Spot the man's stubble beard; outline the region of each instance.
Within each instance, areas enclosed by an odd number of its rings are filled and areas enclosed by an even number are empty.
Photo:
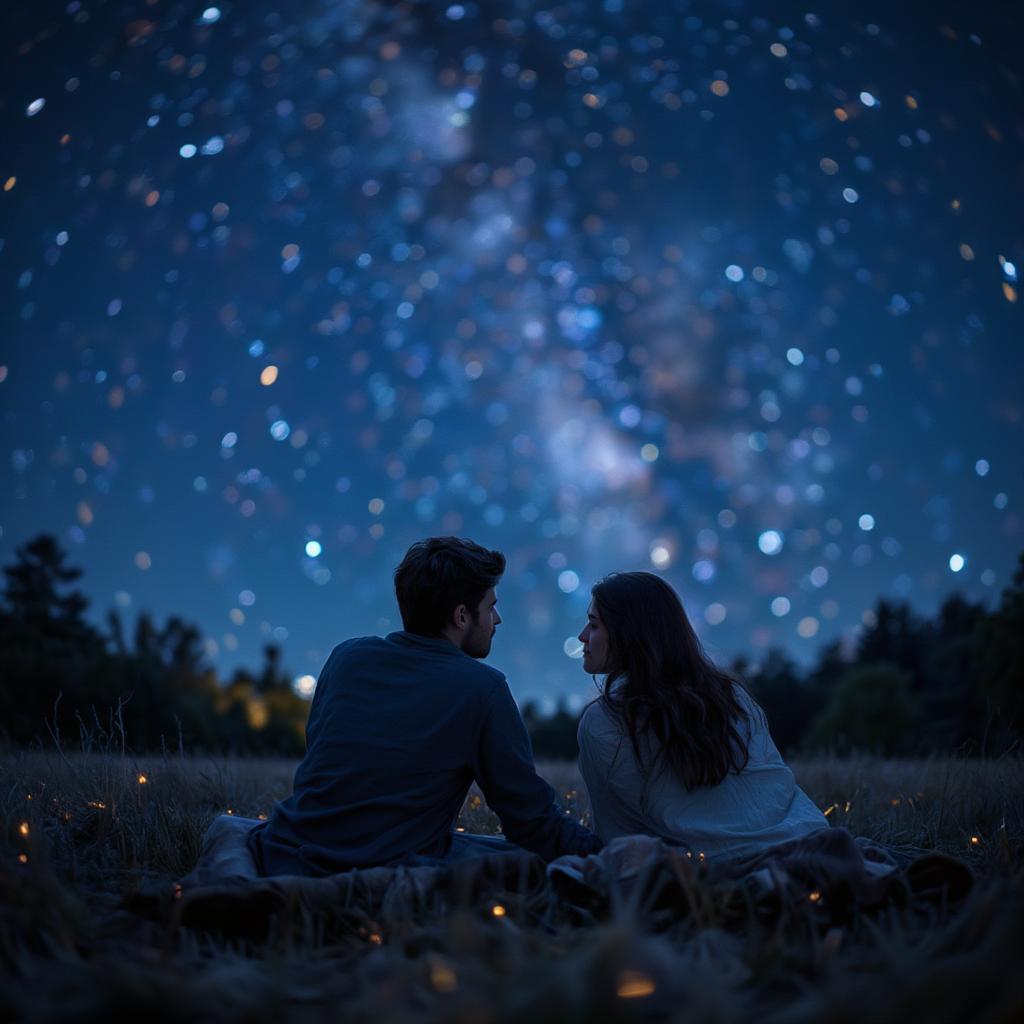
[[[464,652],[474,658],[482,660],[488,656],[491,650],[494,633],[493,626],[488,634],[475,628],[467,638],[467,642],[463,648]]]

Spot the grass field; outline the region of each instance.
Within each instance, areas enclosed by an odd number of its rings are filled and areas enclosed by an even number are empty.
[[[961,907],[920,909],[894,906],[838,924],[822,916],[783,913],[769,920],[728,916],[709,890],[697,909],[666,924],[629,902],[587,923],[562,912],[550,891],[506,892],[500,917],[491,902],[421,905],[398,902],[351,908],[331,923],[298,911],[259,941],[232,939],[179,926],[170,913],[173,881],[193,867],[206,825],[219,812],[258,817],[289,791],[294,764],[280,761],[134,757],[111,749],[87,754],[8,753],[0,765],[0,811],[4,827],[0,888],[0,1020],[376,1021],[547,1022],[642,1020],[759,1021],[1024,1021],[1024,898],[1024,764],[1019,758],[992,762],[949,759],[906,761],[819,759],[793,765],[801,784],[833,823],[911,854],[937,849],[967,860],[979,877],[973,893]],[[586,797],[572,764],[541,765],[569,812],[586,822]],[[461,818],[468,831],[494,832],[498,823],[473,791]]]

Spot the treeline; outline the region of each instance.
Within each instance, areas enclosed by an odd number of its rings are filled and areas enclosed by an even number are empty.
[[[739,658],[729,667],[766,711],[775,743],[785,753],[870,751],[894,756],[957,751],[971,755],[998,755],[1019,746],[1024,730],[1024,553],[1014,577],[994,610],[955,594],[947,599],[933,619],[918,616],[905,604],[879,600],[854,649],[847,651],[839,641],[823,647],[813,667],[803,671],[783,650],[771,649],[757,665]],[[523,708],[537,758],[575,758],[577,716],[562,704],[552,716],[541,715],[535,703]]]
[[[0,738],[19,746],[54,737],[77,745],[81,736],[123,738],[135,752],[183,745],[189,751],[298,756],[303,752],[308,702],[294,692],[275,645],[264,647],[264,664],[256,675],[241,669],[223,682],[205,661],[199,629],[174,616],[159,628],[146,613],[139,615],[129,640],[119,613],[110,611],[103,631],[84,619],[88,601],[74,585],[80,576],[52,536],[42,535],[17,550],[15,563],[3,569],[5,580],[0,611]],[[1012,582],[992,611],[957,594],[947,599],[933,619],[919,617],[906,605],[880,600],[852,651],[837,642],[823,647],[814,666],[803,671],[781,650],[771,649],[757,665],[740,658],[731,667],[766,711],[776,743],[786,753],[826,750],[844,753],[856,750],[898,755],[956,751],[994,756],[1017,746],[1024,731],[1024,553]],[[578,716],[562,705],[551,716],[529,703],[523,710],[537,758],[575,758]]]
[[[224,682],[205,661],[199,629],[173,616],[159,628],[146,613],[139,615],[130,639],[118,612],[108,613],[105,632],[94,627],[83,617],[89,602],[74,585],[82,571],[66,566],[66,556],[52,536],[42,535],[17,550],[15,563],[4,568],[3,605],[0,609],[0,737],[19,745],[56,739],[75,747],[82,739],[125,742],[136,752],[183,745],[191,754],[197,751],[296,756],[302,754],[308,702],[295,693],[280,663],[280,649],[271,644],[264,648],[265,663],[256,675],[240,669]]]

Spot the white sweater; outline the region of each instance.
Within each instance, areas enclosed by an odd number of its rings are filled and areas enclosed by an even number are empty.
[[[588,789],[593,818],[592,827],[605,842],[622,835],[646,834],[683,844],[695,858],[703,854],[706,859],[741,857],[828,826],[826,818],[796,783],[771,738],[763,713],[740,686],[736,688],[736,698],[749,715],[747,727],[740,732],[749,736],[749,761],[740,773],[729,773],[721,783],[689,792],[669,768],[659,766],[646,781],[626,731],[602,697],[588,707],[581,718],[578,731],[580,771]]]

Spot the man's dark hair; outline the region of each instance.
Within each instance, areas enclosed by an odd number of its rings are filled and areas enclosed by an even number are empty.
[[[404,629],[409,632],[429,636],[439,636],[450,622],[453,611],[460,605],[466,605],[475,620],[485,593],[497,584],[505,569],[506,561],[502,552],[487,549],[466,539],[454,537],[436,537],[419,541],[411,546],[394,574],[395,589]]]

